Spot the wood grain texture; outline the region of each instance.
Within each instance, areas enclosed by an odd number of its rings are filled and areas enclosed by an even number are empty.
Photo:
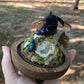
[[[25,74],[27,76],[32,78],[45,80],[54,79],[58,78],[64,74],[65,74],[65,73],[69,67],[70,65],[70,59],[65,49],[62,48],[61,50],[62,50],[65,56],[65,62],[60,66],[58,66],[54,68],[49,68],[39,67],[31,64],[25,61],[21,58],[17,52],[17,46],[24,40],[19,40],[21,41],[18,41],[13,44],[12,45],[11,49],[12,59],[13,63],[17,70],[19,70]]]

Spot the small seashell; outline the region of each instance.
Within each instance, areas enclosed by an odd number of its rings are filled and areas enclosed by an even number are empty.
[[[30,44],[30,42],[25,42],[24,47],[24,48],[28,47],[26,46]]]

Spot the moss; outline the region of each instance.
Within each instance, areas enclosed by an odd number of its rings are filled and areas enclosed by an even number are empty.
[[[57,60],[59,63],[61,61],[61,57],[58,57]]]
[[[35,45],[39,45],[37,44],[41,42],[45,39],[43,38],[36,38],[35,41]]]
[[[38,60],[38,62],[44,62],[44,58],[43,57],[39,57]]]
[[[21,49],[21,53],[24,53],[23,49]]]
[[[59,60],[57,59],[52,59],[52,62],[55,63],[59,63]]]
[[[53,54],[51,52],[48,57],[53,56]]]
[[[54,57],[52,60],[53,61],[51,62],[58,63],[60,62],[62,58],[62,53],[60,53],[61,56],[57,56],[56,60]]]
[[[56,59],[52,59],[52,62],[56,62]]]
[[[52,36],[48,35],[47,38],[48,41],[51,42],[52,42]]]
[[[43,40],[41,37],[38,41],[38,42],[42,42]]]
[[[60,51],[58,50],[60,49],[56,48],[53,50],[58,53]]]
[[[28,52],[28,54],[32,56],[32,52]]]
[[[22,43],[21,46],[21,53],[24,53],[24,43]]]
[[[53,35],[48,35],[47,38],[53,39]]]
[[[33,38],[34,37],[30,37],[29,39],[28,37],[28,41],[31,42]]]

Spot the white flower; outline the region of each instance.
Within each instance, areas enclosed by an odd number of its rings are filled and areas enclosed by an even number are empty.
[[[45,61],[45,65],[49,65],[49,61]]]
[[[40,35],[34,34],[34,39],[38,38],[39,36]]]
[[[30,42],[25,42],[24,47],[24,48],[28,47],[26,46],[30,44]]]
[[[32,62],[37,62],[38,61],[38,57],[34,56],[32,56],[31,59]]]

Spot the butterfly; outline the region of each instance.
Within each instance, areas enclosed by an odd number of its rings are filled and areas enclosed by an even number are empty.
[[[70,27],[71,29],[71,26],[59,17],[52,14],[52,12],[50,12],[48,16],[44,18],[45,19],[40,21],[36,22],[38,21],[33,22],[31,26],[32,28],[36,28],[37,30],[36,29],[35,33],[43,35],[55,35],[53,34],[57,33],[58,22],[60,22],[63,27]]]

